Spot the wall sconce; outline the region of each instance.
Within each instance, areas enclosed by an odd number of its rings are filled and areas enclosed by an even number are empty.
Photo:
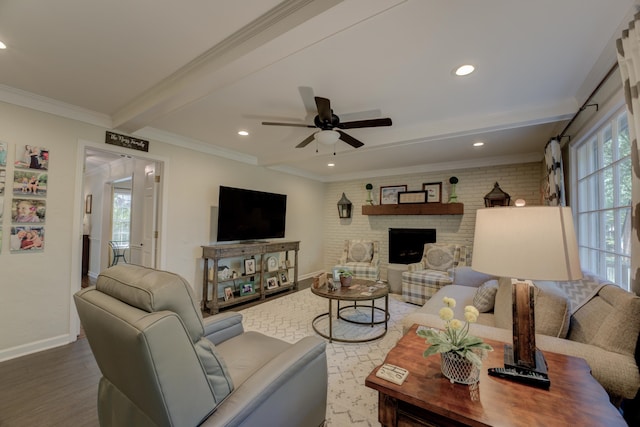
[[[498,182],[496,182],[493,189],[489,193],[484,196],[485,207],[504,206],[510,206],[510,195],[502,190],[499,186]]]
[[[351,202],[346,196],[344,192],[343,191],[341,199],[338,201],[337,205],[339,214],[339,218],[343,219],[346,218],[351,218],[352,203]]]

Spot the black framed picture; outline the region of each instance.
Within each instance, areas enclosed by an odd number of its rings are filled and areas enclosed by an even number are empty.
[[[436,202],[441,203],[441,198],[442,182],[437,182],[433,183],[423,183],[423,189],[427,194],[427,198],[426,202],[429,203]]]
[[[245,275],[251,275],[256,273],[256,265],[255,260],[254,258],[244,259],[245,273]]]
[[[266,282],[267,284],[267,289],[273,289],[278,287],[278,278],[274,276],[273,277],[269,277]]]

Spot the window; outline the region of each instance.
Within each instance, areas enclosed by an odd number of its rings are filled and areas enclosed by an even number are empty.
[[[112,214],[112,241],[129,242],[130,240],[130,227],[131,205],[131,190],[127,188],[119,188],[113,187]]]
[[[630,285],[631,181],[631,150],[626,109],[622,108],[580,143],[575,149],[577,179],[576,200],[577,230],[581,264],[583,269],[588,270],[615,283],[628,290]]]

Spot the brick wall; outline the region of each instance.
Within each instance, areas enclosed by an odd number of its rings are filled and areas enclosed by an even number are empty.
[[[517,199],[524,199],[528,205],[540,205],[542,166],[541,162],[456,170],[365,179],[332,183],[328,184],[324,206],[324,271],[330,271],[341,255],[345,239],[366,239],[379,240],[381,245],[381,277],[386,280],[388,260],[388,228],[435,228],[437,232],[437,241],[472,245],[475,222],[475,213],[478,208],[484,207],[484,195],[491,191],[496,180],[500,185],[501,189],[511,196],[512,204]],[[459,180],[456,190],[459,202],[464,204],[464,215],[426,215],[370,216],[362,215],[361,206],[366,203],[367,195],[366,184],[371,182],[374,204],[379,204],[380,186],[407,185],[408,191],[421,190],[423,183],[442,182],[442,201],[446,202],[451,189],[450,176],[456,176]],[[337,203],[343,192],[353,204],[352,219],[338,219]]]

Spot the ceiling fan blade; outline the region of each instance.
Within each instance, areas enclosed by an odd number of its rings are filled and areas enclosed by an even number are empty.
[[[296,146],[296,148],[301,148],[305,147],[311,142],[314,140],[315,132],[308,137]]]
[[[320,97],[315,97],[316,106],[317,106],[318,115],[319,119],[323,122],[330,123],[332,122],[332,113],[329,99]]]
[[[340,139],[355,148],[358,148],[364,145],[362,142],[343,132],[339,130],[337,131],[340,135]]]
[[[315,128],[315,126],[313,125],[302,124],[292,123],[269,122],[262,122],[262,125],[277,126],[287,126],[300,127],[311,128]]]
[[[353,121],[349,122],[339,123],[337,127],[341,129],[346,129],[363,128],[370,127],[391,126],[393,121],[389,118],[379,118],[381,119],[376,119]]]

